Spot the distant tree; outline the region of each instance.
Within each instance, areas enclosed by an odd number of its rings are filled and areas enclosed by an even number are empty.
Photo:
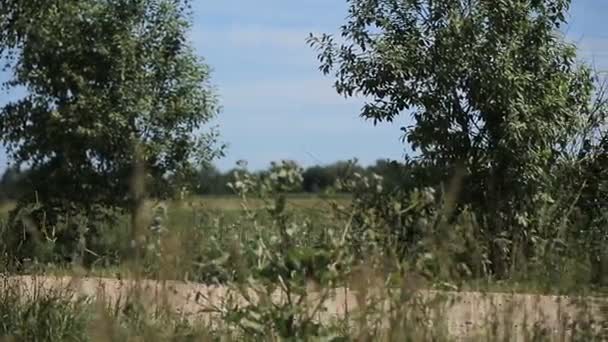
[[[205,166],[200,169],[195,180],[196,184],[196,193],[204,195],[216,195],[229,194],[230,190],[226,185],[233,180],[233,176],[234,170],[230,170],[224,173],[219,171],[216,167],[209,165],[210,166]]]
[[[306,169],[303,173],[303,191],[312,193],[316,193],[321,191],[331,186],[333,186],[336,180],[334,175],[331,174],[327,167],[319,166],[313,166]]]
[[[27,172],[22,172],[19,168],[15,167],[8,167],[5,171],[0,179],[0,202],[5,201],[12,200],[16,200],[20,195],[24,186],[23,183],[27,175]]]
[[[310,192],[318,192],[334,186],[338,180],[343,180],[351,178],[356,171],[361,174],[364,172],[364,168],[356,161],[339,161],[326,165],[318,165],[307,168],[303,173],[303,191]]]
[[[367,167],[366,171],[369,173],[374,173],[383,177],[384,186],[390,189],[412,189],[417,185],[417,181],[414,177],[412,167],[406,163],[393,160],[380,159],[373,165]]]
[[[342,179],[351,177],[355,173],[363,173],[364,169],[359,163],[359,161],[355,159],[355,160],[338,161],[334,163],[327,166],[328,169],[334,178],[337,179],[342,178]]]
[[[8,148],[12,162],[16,165],[31,164],[31,185],[42,207],[37,211],[50,225],[69,212],[94,212],[99,206],[135,210],[143,193],[131,197],[131,176],[137,164],[142,166],[141,181],[147,181],[149,194],[162,197],[171,196],[175,189],[168,181],[193,171],[193,164],[215,157],[215,135],[199,131],[217,112],[216,98],[209,84],[209,69],[195,53],[188,40],[190,0],[36,1],[6,0],[0,6],[0,51],[8,60],[12,78],[4,84],[9,89],[26,88],[28,93],[22,98],[11,102],[0,108],[0,139]],[[32,191],[21,202],[26,203],[34,200]]]

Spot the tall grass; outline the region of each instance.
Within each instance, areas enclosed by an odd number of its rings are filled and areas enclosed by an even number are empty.
[[[606,339],[608,301],[601,297],[602,288],[591,289],[585,252],[555,253],[561,250],[547,248],[541,257],[515,266],[510,278],[500,283],[484,271],[486,249],[478,238],[475,217],[465,211],[452,221],[450,198],[437,201],[444,204],[440,211],[428,211],[432,196],[424,191],[414,193],[407,204],[387,195],[376,178],[356,178],[351,185],[370,196],[345,199],[290,200],[287,194],[290,186],[299,181],[299,173],[287,164],[276,170],[276,175],[263,180],[242,173],[232,185],[237,195],[228,206],[224,197],[219,207],[206,200],[186,199],[158,209],[148,202],[138,206],[132,217],[123,216],[110,224],[99,223],[98,235],[88,239],[82,263],[58,263],[47,253],[54,250],[52,238],[40,242],[43,252],[32,250],[30,260],[14,263],[6,237],[15,232],[5,223],[0,232],[3,261],[6,273],[0,304],[0,337],[20,341],[86,341],[220,341],[229,340],[266,341],[293,340],[362,341],[448,341],[458,339],[477,341],[513,340],[532,341],[570,340],[589,341]],[[411,223],[391,221],[392,217],[407,217],[418,229],[416,243],[405,249],[394,233],[395,226]],[[518,294],[514,292],[569,293],[568,297]],[[132,241],[138,238],[138,254],[134,254]],[[48,275],[65,276],[69,278],[35,278]],[[94,280],[94,276],[112,278]],[[107,290],[97,288],[103,283]]]

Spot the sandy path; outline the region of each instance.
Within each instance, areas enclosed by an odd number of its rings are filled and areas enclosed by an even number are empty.
[[[431,300],[439,296],[450,299],[440,306],[443,310],[448,332],[458,340],[463,340],[487,331],[491,325],[488,320],[494,321],[500,334],[509,333],[508,340],[515,341],[525,340],[523,327],[543,325],[551,340],[567,340],[572,328],[573,319],[592,324],[597,331],[601,331],[605,337],[602,341],[608,341],[608,298],[577,298],[573,297],[494,293],[419,291],[421,300]],[[193,321],[199,319],[208,320],[211,315],[203,310],[214,306],[221,308],[229,290],[224,287],[205,286],[201,284],[171,281],[161,283],[148,280],[137,282],[141,300],[148,305],[167,304],[177,312],[185,315]],[[134,282],[107,278],[36,277],[28,276],[13,276],[0,281],[0,287],[10,286],[18,290],[24,297],[34,295],[42,290],[67,290],[71,293],[98,298],[110,303],[123,303],[126,298],[133,294]],[[326,311],[318,318],[342,317],[346,314],[352,315],[357,312],[357,292],[342,288],[331,291],[331,296],[325,303]]]

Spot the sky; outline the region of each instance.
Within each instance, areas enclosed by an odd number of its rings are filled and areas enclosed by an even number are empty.
[[[212,1],[194,0],[194,21],[191,36],[195,49],[213,69],[212,81],[221,100],[222,112],[209,126],[218,125],[222,142],[228,143],[227,156],[215,163],[222,171],[232,168],[238,160],[246,160],[251,169],[265,168],[272,161],[287,159],[298,161],[301,165],[326,164],[339,160],[357,158],[363,166],[372,163],[377,159],[402,159],[407,149],[401,142],[400,127],[410,124],[408,115],[403,114],[392,124],[385,123],[376,125],[359,117],[361,100],[346,99],[338,95],[332,87],[333,80],[319,71],[315,52],[305,41],[309,33],[337,33],[346,16],[346,0],[306,0],[296,1],[274,0],[218,0]],[[600,71],[608,71],[608,0],[574,0],[566,32],[568,38],[579,45],[580,57]],[[0,148],[0,170],[7,166],[6,157]],[[0,93],[0,105],[11,99],[11,94]],[[0,74],[0,82],[8,76]]]

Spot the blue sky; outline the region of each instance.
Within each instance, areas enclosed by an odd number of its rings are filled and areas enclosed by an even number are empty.
[[[231,168],[239,158],[247,160],[252,168],[265,167],[271,160],[292,159],[307,165],[357,157],[364,163],[369,163],[380,157],[401,158],[403,154],[398,125],[383,124],[375,127],[357,116],[360,102],[339,97],[332,88],[332,79],[319,73],[315,50],[306,45],[305,40],[309,33],[336,32],[336,28],[343,23],[346,12],[346,1],[332,0],[284,1],[274,0],[244,1],[240,0],[223,0],[214,2],[198,1],[193,36],[194,44],[214,70],[213,81],[217,85],[224,109],[218,120],[223,139],[230,144],[226,158],[217,163],[222,169]]]
[[[292,159],[307,165],[357,157],[364,164],[372,163],[379,158],[402,158],[405,148],[400,142],[400,127],[409,123],[408,115],[403,115],[393,124],[375,125],[358,117],[360,101],[339,97],[331,87],[332,79],[324,76],[318,71],[315,53],[305,42],[308,33],[335,33],[344,20],[346,12],[346,0],[316,0],[296,1],[274,0],[223,0],[207,1],[195,0],[195,14],[192,40],[197,50],[213,68],[213,82],[220,95],[223,111],[213,123],[219,125],[223,141],[229,144],[226,157],[216,163],[223,170],[233,167],[238,159],[247,160],[252,169],[264,168],[271,160]],[[574,0],[569,25],[566,29],[569,38],[580,45],[580,56],[600,70],[608,70],[608,0]],[[0,152],[0,170],[7,164],[5,156]],[[7,94],[0,94],[0,104],[9,99]]]

